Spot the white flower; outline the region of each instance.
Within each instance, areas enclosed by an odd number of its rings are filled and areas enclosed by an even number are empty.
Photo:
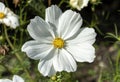
[[[13,80],[7,79],[0,79],[0,82],[24,82],[24,81],[20,76],[16,75],[14,75],[13,78]]]
[[[74,8],[78,8],[76,9],[80,10],[86,6],[88,5],[89,0],[70,0],[69,4],[70,2],[70,5]]]
[[[5,7],[5,6],[1,1],[0,4],[0,23],[4,23],[6,25],[11,27],[12,28],[17,28],[15,27],[19,26],[18,16],[13,13],[9,8]]]
[[[55,5],[56,6],[52,6],[46,9],[46,16],[45,21],[41,18],[37,16],[33,19],[31,21],[27,28],[28,31],[30,35],[34,40],[29,41],[25,43],[22,47],[22,51],[27,53],[27,56],[31,58],[31,59],[40,60],[39,64],[38,65],[38,70],[45,76],[49,76],[53,75],[57,72],[65,71],[69,72],[73,72],[76,71],[77,66],[75,61],[80,62],[93,62],[93,61],[95,57],[95,50],[93,46],[92,45],[95,41],[96,34],[93,28],[80,28],[82,24],[82,19],[79,13],[74,12],[71,10],[69,10],[65,11],[62,15],[62,11]]]

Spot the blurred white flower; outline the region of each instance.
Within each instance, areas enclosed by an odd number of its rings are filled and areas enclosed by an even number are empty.
[[[39,64],[38,65],[38,70],[45,76],[49,76],[53,75],[57,72],[65,71],[69,72],[73,72],[76,71],[77,67],[76,62],[74,61],[81,62],[93,62],[95,57],[95,50],[93,46],[92,45],[95,41],[96,34],[93,28],[80,28],[82,24],[82,19],[79,13],[74,12],[71,10],[69,10],[65,11],[62,15],[62,11],[55,5],[52,6],[46,9],[46,16],[45,21],[41,18],[37,16],[33,19],[31,21],[27,28],[28,31],[30,35],[34,40],[29,41],[25,43],[22,47],[22,51],[27,53],[27,56],[31,58],[31,59],[40,60]]]
[[[70,0],[69,4],[70,2],[70,5],[74,8],[78,8],[76,9],[80,10],[86,6],[88,5],[89,0]]]
[[[20,76],[16,75],[14,75],[12,80],[8,79],[0,79],[0,82],[24,82],[24,81]]]
[[[6,25],[11,27],[12,28],[17,28],[15,27],[19,26],[18,16],[13,13],[9,8],[5,7],[5,6],[1,1],[0,4],[0,23],[2,23]]]

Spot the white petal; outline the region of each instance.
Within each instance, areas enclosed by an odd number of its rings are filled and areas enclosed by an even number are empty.
[[[0,82],[12,82],[12,80],[6,79],[0,79]]]
[[[4,20],[0,19],[0,24],[4,22],[2,21]]]
[[[57,26],[58,20],[60,16],[62,13],[61,9],[57,6],[56,5],[52,5],[52,6],[47,8],[46,10],[46,14],[45,18],[46,22],[49,22],[55,25],[56,26]]]
[[[14,75],[13,78],[13,82],[24,82],[24,81],[20,76],[16,75]]]
[[[72,37],[72,39],[71,40],[67,40],[66,43],[69,45],[73,44],[77,44],[86,43],[93,44],[95,41],[96,34],[94,29],[92,28],[82,28],[78,34],[75,35],[77,36]]]
[[[17,28],[15,27],[19,26],[19,21],[17,16],[15,15],[11,16],[8,17],[8,18],[10,21],[10,27],[13,28]]]
[[[40,59],[41,59],[41,60],[45,58],[48,59],[53,57],[54,55],[54,46],[53,46],[49,44],[42,44],[36,41],[29,41],[25,43],[22,47],[22,51],[25,52],[26,52],[27,56],[31,58],[32,59],[37,59],[35,60]]]
[[[10,9],[6,7],[4,10],[4,14],[7,16],[12,16],[14,14]]]
[[[58,31],[58,32],[61,38],[62,37],[65,41],[65,39],[69,39],[70,38],[78,32],[82,24],[82,19],[80,15],[80,14],[77,13],[72,11],[73,10],[68,10],[62,14],[59,20]]]
[[[31,20],[30,24],[28,25],[27,29],[32,38],[39,41],[44,41],[42,42],[46,41],[50,41],[54,38],[51,36],[55,34],[51,34],[54,32],[51,33],[52,30],[51,30],[49,25],[41,18],[37,16],[35,18]]]
[[[76,63],[72,56],[64,49],[60,49],[56,54],[54,58],[54,62],[53,63],[55,70],[60,72],[63,71],[72,72],[76,71],[77,65],[76,67]]]
[[[89,0],[70,0],[70,5],[74,8],[78,8],[76,9],[80,10],[86,6],[88,5]]]
[[[44,60],[39,62],[38,67],[39,72],[44,76],[50,76],[55,75],[56,72],[53,66],[53,62],[55,62],[51,59],[52,60],[48,60],[44,61]]]
[[[10,26],[11,22],[10,19],[6,18],[5,19],[4,17],[3,22],[6,26]]]
[[[93,46],[90,44],[87,43],[83,44],[75,45],[77,44],[73,45],[71,45],[66,47],[67,51],[71,53],[75,60],[76,58],[76,61],[81,62],[90,62],[90,63],[94,61],[95,55],[95,50]]]
[[[78,0],[77,3],[77,5],[75,7],[79,10],[80,10],[88,5],[89,0]],[[78,3],[79,3],[79,4],[78,5]]]
[[[1,1],[0,3],[0,12],[3,12],[5,8],[5,6]]]
[[[83,0],[83,5],[82,3],[81,9],[88,5],[89,0]]]
[[[82,3],[83,5],[83,0],[70,0],[70,4],[73,8],[77,8],[79,11],[81,8]]]

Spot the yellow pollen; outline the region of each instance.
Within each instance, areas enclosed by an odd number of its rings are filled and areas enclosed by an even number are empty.
[[[64,46],[64,40],[60,38],[55,38],[53,42],[54,47],[57,48],[63,48]]]
[[[0,19],[3,19],[5,16],[6,15],[2,12],[0,12]]]

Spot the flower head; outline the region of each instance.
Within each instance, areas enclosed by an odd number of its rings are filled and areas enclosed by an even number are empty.
[[[4,23],[6,25],[11,27],[12,28],[17,28],[15,27],[19,26],[18,16],[13,13],[9,8],[5,7],[5,6],[1,1],[0,4],[0,23]]]
[[[14,75],[13,78],[13,80],[7,79],[0,79],[0,82],[24,82],[24,81],[20,76],[16,75]]]
[[[79,13],[77,13],[71,10],[68,10],[63,13],[62,12],[56,5],[52,5],[52,6],[46,9],[46,14],[45,21],[41,18],[37,16],[33,19],[31,21],[27,28],[28,31],[30,35],[34,40],[29,41],[25,43],[22,47],[22,51],[25,52],[26,52],[27,56],[31,58],[31,59],[40,60],[39,64],[38,65],[38,70],[45,76],[49,76],[53,75],[57,72],[65,71],[69,72],[73,72],[76,71],[77,68],[76,61],[79,62],[93,62],[93,61],[95,57],[95,50],[93,46],[92,45],[95,41],[96,34],[93,28],[87,28],[89,27],[83,28],[81,28],[82,23],[82,19]]]
[[[69,4],[70,2],[70,5],[74,8],[78,8],[76,9],[80,10],[86,6],[87,6],[87,5],[89,1],[90,0],[70,0]]]

